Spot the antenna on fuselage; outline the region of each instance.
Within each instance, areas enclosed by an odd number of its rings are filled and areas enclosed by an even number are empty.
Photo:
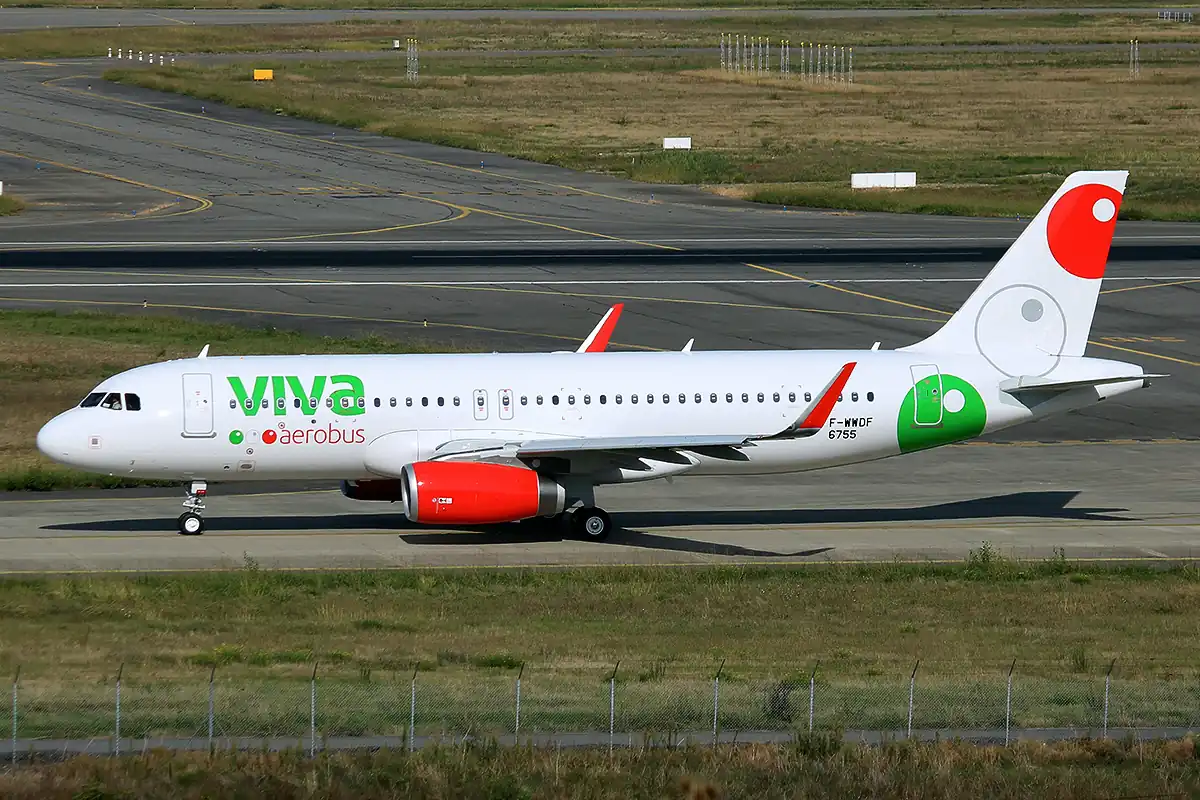
[[[208,354],[209,350],[209,346],[207,343],[202,349],[196,358],[202,359],[206,358]]]
[[[881,342],[877,341],[871,346],[871,351],[878,351],[878,350],[880,346]]]
[[[681,352],[690,353],[695,340],[694,338],[693,338],[688,340],[688,341],[683,348]]]

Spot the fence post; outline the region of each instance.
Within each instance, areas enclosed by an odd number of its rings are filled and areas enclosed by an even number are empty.
[[[1107,672],[1105,678],[1105,686],[1103,716],[1103,734],[1104,738],[1108,738],[1108,729],[1109,707],[1110,691],[1111,675],[1115,665],[1115,659],[1113,659]]]
[[[316,714],[316,677],[318,664],[314,662],[310,685],[310,759],[315,758]]]
[[[121,732],[120,728],[121,716],[121,689],[123,670],[123,661],[119,668],[118,674],[116,678],[115,705],[115,754],[120,757],[121,747]]]
[[[910,677],[910,686],[908,710],[907,736],[911,740],[912,734],[914,702],[915,682],[915,676],[919,667],[920,660],[918,658]]]
[[[519,742],[521,702],[521,684],[525,663],[522,662],[516,681],[516,695],[515,718],[515,733],[514,746]]]
[[[12,692],[12,702],[11,761],[15,769],[17,758],[18,715],[18,690],[20,670],[19,664],[13,679]]]
[[[725,659],[723,659],[717,672],[714,677],[714,692],[713,715],[713,742],[714,746],[718,743],[719,737],[718,717],[719,709],[719,686],[720,678],[725,663]]]
[[[208,744],[208,748],[211,755],[213,748],[215,713],[215,665],[211,668],[210,675],[208,698],[207,730]]]
[[[1015,668],[1016,659],[1014,658],[1007,676],[1006,712],[1005,725],[1005,746],[1009,745],[1010,737],[1011,713],[1012,691],[1012,684],[1013,672]]]
[[[416,701],[416,679],[419,666],[414,666],[414,670],[411,682],[410,705],[410,721],[408,743],[409,753],[413,752],[415,744],[415,723]]]
[[[609,754],[612,755],[615,727],[615,677],[619,668],[619,660],[618,660],[610,677],[610,717],[609,740]]]
[[[819,661],[814,664],[810,677],[809,711],[808,728],[810,734],[814,731],[815,694],[815,675],[819,665]]]

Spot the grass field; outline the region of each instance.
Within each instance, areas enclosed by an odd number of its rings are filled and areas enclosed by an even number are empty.
[[[723,798],[926,798],[933,800],[985,797],[997,800],[1109,800],[1113,798],[1193,798],[1200,774],[1195,741],[1143,743],[1096,741],[986,748],[954,743],[924,745],[898,744],[880,748],[846,745],[818,737],[783,746],[754,745],[732,748],[628,751],[500,749],[486,746],[432,750],[414,755],[392,752],[322,755],[313,762],[297,752],[173,756],[159,753],[116,759],[89,758],[35,766],[0,775],[0,793],[9,798],[120,798],[124,800],[269,796],[283,800],[310,798],[512,800],[542,798],[719,800]]]
[[[822,675],[899,680],[922,658],[922,676],[1001,676],[1016,657],[1021,676],[1102,675],[1112,657],[1119,659],[1121,677],[1192,675],[1200,635],[1190,611],[1200,599],[1200,574],[1195,569],[1104,571],[1060,561],[1032,564],[1006,563],[984,548],[963,566],[655,569],[616,568],[595,570],[282,574],[257,570],[164,577],[9,580],[0,583],[0,676],[21,667],[23,680],[93,684],[125,665],[127,679],[146,681],[205,680],[212,665],[228,678],[306,678],[315,660],[325,676],[357,677],[363,670],[455,674],[526,667],[526,677],[578,676],[600,681],[620,659],[622,680],[709,677],[724,658],[727,680],[804,675],[820,660]]]
[[[17,214],[24,210],[25,206],[23,202],[17,197],[9,195],[4,195],[0,197],[0,216],[12,215]]]
[[[706,67],[707,58],[691,54],[660,58],[545,57],[541,58],[428,58],[421,83],[410,86],[395,65],[378,62],[278,63],[274,84],[254,85],[243,66],[112,69],[110,79],[402,137],[509,154],[578,169],[612,173],[650,182],[703,184],[765,202],[869,209],[1005,215],[1036,212],[1064,174],[1078,168],[1129,167],[1133,172],[1122,213],[1126,218],[1200,219],[1199,165],[1189,144],[1200,135],[1198,54],[1178,53],[1169,64],[1144,61],[1140,80],[1129,79],[1123,50],[1108,52],[918,54],[858,58],[855,85],[814,85],[798,80],[736,76]],[[917,170],[919,192],[851,193],[846,189],[851,171]],[[694,151],[665,153],[657,148],[663,135],[691,134]]]
[[[149,312],[143,316],[76,313],[61,315],[48,312],[0,311],[0,404],[5,410],[5,423],[0,431],[0,491],[122,485],[120,480],[74,472],[52,464],[35,450],[36,430],[54,415],[75,405],[96,384],[115,373],[153,361],[194,355],[211,342],[214,354],[351,352],[423,352],[442,349],[420,341],[394,341],[375,336],[347,339],[324,338],[275,329],[259,329],[199,323]]]
[[[801,19],[773,17],[717,17],[705,19],[579,20],[448,19],[388,21],[349,20],[325,24],[225,26],[176,26],[153,28],[116,28],[85,36],[78,30],[60,29],[0,34],[0,59],[103,56],[108,48],[179,54],[299,51],[366,51],[391,49],[393,40],[416,36],[425,52],[670,47],[715,47],[721,33],[768,36],[775,42],[783,38],[854,46],[1111,43],[1122,45],[1134,37],[1148,45],[1155,42],[1193,41],[1193,27],[1159,20],[1144,14],[1081,15],[1080,14],[899,18],[882,23],[870,17]]]
[[[736,4],[726,0],[693,0],[682,6],[665,0],[511,0],[379,0],[23,0],[9,7],[52,7],[61,6],[145,8],[230,8],[269,9],[293,8],[306,9],[387,9],[391,8],[480,9],[499,9],[680,8],[718,9],[733,7],[748,7],[768,9],[823,8],[895,8],[894,0],[740,0]],[[1042,4],[1029,0],[970,2],[966,0],[907,0],[906,8],[958,8],[962,7],[1035,8]],[[1126,5],[1118,0],[1056,0],[1055,7],[1071,8],[1122,7]]]
[[[1014,565],[981,548],[966,564],[946,566],[841,566],[386,572],[281,575],[249,567],[239,572],[139,578],[44,579],[0,582],[0,670],[20,675],[18,738],[98,738],[113,733],[115,676],[122,674],[122,731],[125,736],[204,736],[211,669],[217,735],[302,737],[309,733],[312,669],[317,668],[316,728],[323,736],[404,735],[411,723],[420,737],[512,734],[514,727],[514,680],[523,675],[522,730],[528,734],[609,730],[609,677],[615,674],[615,729],[621,735],[712,730],[713,673],[722,665],[719,722],[724,731],[808,729],[809,675],[816,669],[812,719],[815,730],[898,730],[907,725],[910,671],[920,658],[913,727],[1003,730],[1007,673],[1013,667],[1012,726],[1099,729],[1103,718],[1106,672],[1116,658],[1109,719],[1112,726],[1200,726],[1200,689],[1193,657],[1200,635],[1189,614],[1200,594],[1198,571],[1092,570],[1062,560]],[[6,704],[0,704],[0,725],[11,725]]]

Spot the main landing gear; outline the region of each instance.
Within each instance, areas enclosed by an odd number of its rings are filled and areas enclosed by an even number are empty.
[[[602,541],[608,538],[613,528],[613,523],[608,513],[598,507],[590,506],[584,506],[566,512],[566,522],[571,533],[578,538],[590,541]]]
[[[178,530],[181,535],[200,535],[204,533],[205,524],[201,515],[204,509],[204,499],[207,494],[207,484],[203,481],[192,481],[188,488],[186,498],[182,505],[188,510],[178,517]]]

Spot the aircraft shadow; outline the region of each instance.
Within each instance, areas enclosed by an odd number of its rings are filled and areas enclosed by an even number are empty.
[[[1127,509],[1070,507],[1078,491],[1016,492],[925,506],[879,508],[656,511],[615,513],[617,528],[606,543],[640,548],[714,555],[776,557],[811,557],[830,551],[832,546],[787,553],[643,532],[642,528],[682,528],[708,526],[754,526],[924,522],[978,519],[1029,518],[1052,520],[1129,521],[1128,516],[1112,516]],[[295,532],[396,531],[404,543],[416,545],[467,546],[540,543],[564,540],[560,526],[541,520],[482,527],[462,527],[449,532],[427,532],[398,513],[381,514],[343,514],[249,517],[214,516],[209,519],[209,530],[250,532],[287,531]],[[107,533],[164,532],[174,530],[174,519],[121,519],[47,525],[44,530]]]

